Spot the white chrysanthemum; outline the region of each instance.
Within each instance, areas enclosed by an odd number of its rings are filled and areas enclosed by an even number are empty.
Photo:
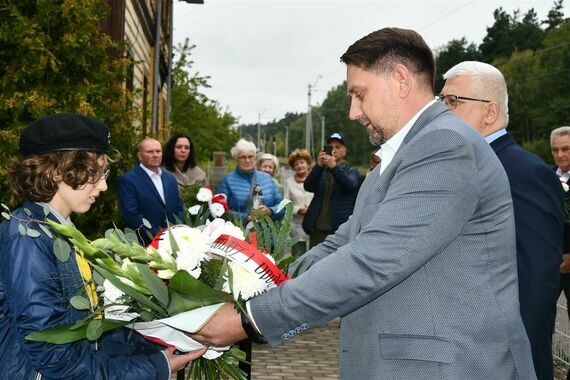
[[[201,205],[196,205],[189,208],[188,207],[188,212],[192,215],[197,215],[199,212],[201,208]]]
[[[196,196],[196,199],[201,202],[209,202],[212,200],[213,194],[211,190],[207,188],[201,187],[203,188],[200,188]]]
[[[118,304],[122,303],[122,299],[125,294],[108,280],[106,279],[103,284],[104,290],[104,305],[114,304]],[[117,305],[105,308],[105,318],[110,319],[129,321],[139,316],[135,313],[126,313],[128,306]]]
[[[223,234],[231,236],[241,240],[246,240],[242,230],[229,221],[224,220],[219,218],[217,218],[212,221],[207,221],[206,226],[203,230],[202,233],[208,245],[212,244],[219,236]]]
[[[206,259],[206,253],[208,249],[207,243],[200,230],[184,225],[176,225],[170,228],[170,233],[165,231],[157,249],[164,261],[168,261],[168,257],[174,257],[177,270],[185,270],[196,278],[201,274],[200,263]],[[168,279],[173,277],[175,272],[171,270],[158,270],[159,277]],[[170,241],[170,235],[172,235],[179,250],[173,255],[172,248]]]
[[[260,274],[256,273],[250,266],[244,263],[240,263],[229,261],[228,264],[232,271],[233,284],[233,295],[236,300],[240,297],[245,300],[247,300],[261,293],[271,286],[265,280],[260,278]],[[227,272],[224,277],[226,280],[223,286],[223,291],[230,293],[229,278]]]
[[[222,216],[225,212],[225,210],[222,204],[215,202],[217,203],[212,203],[209,208],[211,214],[214,218],[218,218]]]
[[[105,306],[107,304],[120,303],[122,298],[125,294],[118,288],[109,281],[110,280],[105,279],[103,284],[104,290],[104,302]]]

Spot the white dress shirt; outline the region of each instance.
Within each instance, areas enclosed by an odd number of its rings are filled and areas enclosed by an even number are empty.
[[[158,169],[158,173],[156,173],[152,171],[146,167],[141,163],[140,166],[147,174],[150,178],[159,194],[164,204],[165,202],[165,198],[164,193],[163,184],[161,179],[162,171],[159,167]]]
[[[380,149],[375,153],[381,157],[380,168],[380,175],[390,163],[398,150],[405,137],[419,117],[429,106],[430,106],[437,101],[434,99],[428,103],[419,111],[405,124],[403,128],[398,131],[395,135],[383,144],[382,144]]]

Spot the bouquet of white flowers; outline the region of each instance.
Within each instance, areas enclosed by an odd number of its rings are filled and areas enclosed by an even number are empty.
[[[293,259],[282,259],[289,243],[288,236],[293,206],[284,201],[281,206],[286,208],[285,217],[279,225],[266,218],[260,218],[242,229],[229,221],[218,218],[210,220],[202,215],[193,220],[206,222],[193,227],[183,224],[172,225],[159,232],[147,248],[139,244],[136,231],[113,228],[105,232],[105,236],[91,241],[71,225],[63,225],[47,220],[54,233],[54,252],[59,260],[69,260],[72,245],[84,260],[79,263],[81,272],[93,270],[92,280],[86,284],[88,298],[78,295],[69,300],[75,309],[92,310],[88,317],[73,324],[33,333],[27,339],[62,344],[84,339],[96,340],[106,331],[125,326],[133,329],[150,339],[186,352],[203,346],[185,334],[197,332],[217,311],[224,303],[231,302],[244,313],[242,302],[268,289],[279,285],[288,278],[279,267],[286,267]],[[204,357],[193,362],[188,377],[199,379],[217,379],[221,378],[244,379],[245,375],[237,366],[237,361],[246,359],[244,353],[233,347],[210,347]],[[210,203],[205,197],[199,201]],[[276,266],[275,259],[282,260]]]

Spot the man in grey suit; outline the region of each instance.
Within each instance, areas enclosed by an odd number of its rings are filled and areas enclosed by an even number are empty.
[[[301,275],[247,302],[249,319],[241,317],[229,303],[194,337],[209,345],[223,345],[249,336],[256,340],[265,339],[273,346],[283,343],[307,329],[317,327],[341,315],[340,360],[341,378],[349,379],[535,379],[530,348],[519,311],[513,212],[508,180],[499,160],[483,138],[434,98],[435,59],[425,41],[415,31],[386,27],[355,42],[340,59],[347,65],[347,86],[351,98],[350,117],[367,127],[372,143],[381,146],[382,162],[366,178],[358,195],[353,215],[331,236],[300,258],[315,261]]]

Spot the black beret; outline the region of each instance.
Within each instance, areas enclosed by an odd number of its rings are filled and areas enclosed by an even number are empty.
[[[40,155],[48,153],[61,151],[82,150],[104,153],[108,153],[110,148],[110,134],[107,125],[96,119],[87,116],[69,113],[61,113],[47,116],[33,122],[23,130],[20,139],[20,151],[26,157],[33,155]]]

